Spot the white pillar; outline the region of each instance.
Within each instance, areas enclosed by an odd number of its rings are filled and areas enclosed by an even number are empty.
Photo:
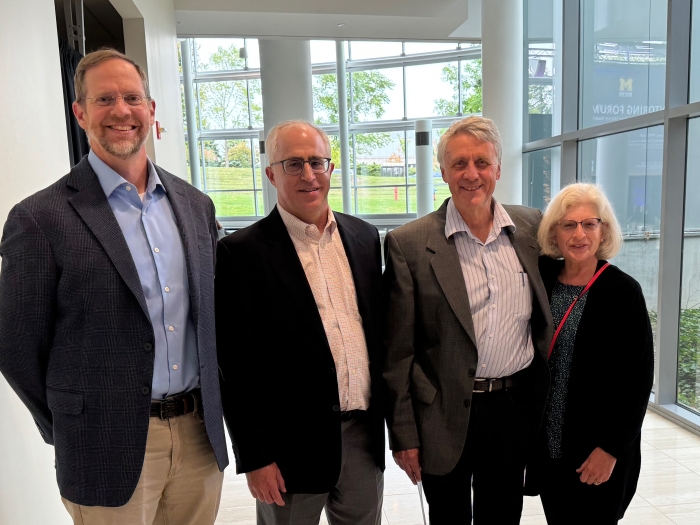
[[[0,78],[12,80],[0,83],[4,127],[0,127],[0,158],[2,162],[0,173],[0,230],[3,226],[12,205],[56,181],[70,169],[54,2],[50,0],[27,0],[16,2],[2,0],[0,4],[0,48],[8,50],[0,61]],[[0,376],[0,523],[30,525],[66,525],[72,522],[61,502],[56,482],[53,447],[45,444],[34,424],[29,412],[2,376]]]
[[[348,119],[346,62],[345,47],[346,43],[343,41],[336,41],[336,61],[337,67],[336,71],[338,92],[338,111],[339,137],[341,157],[342,197],[342,202],[343,212],[347,214],[352,213],[351,200],[351,186],[349,144]]]
[[[263,209],[263,214],[267,215],[274,205],[276,201],[276,190],[269,181],[265,173],[265,169],[268,165],[267,156],[265,146],[265,141],[266,135],[264,130],[258,131],[260,165],[262,181]],[[272,205],[270,205],[270,198],[274,199]]]
[[[433,163],[432,132],[432,121],[428,119],[416,121],[415,128],[416,160],[416,185],[417,207],[417,217],[420,218],[434,211],[434,204],[433,195],[434,189],[432,169]]]
[[[523,116],[523,23],[524,25],[522,0],[490,0],[482,2],[481,10],[483,107],[483,115],[493,120],[499,128],[503,143],[503,152],[501,168],[501,179],[497,184],[494,196],[503,204],[521,204],[523,184],[522,164]]]
[[[309,40],[279,40],[259,39],[259,45],[265,137],[275,125],[286,120],[299,119],[313,121],[312,79]],[[268,203],[264,213],[268,214],[277,202],[276,189],[264,177],[268,190]]]

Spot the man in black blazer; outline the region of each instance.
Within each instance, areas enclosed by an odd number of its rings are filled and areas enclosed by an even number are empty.
[[[224,412],[236,457],[237,473],[246,473],[251,494],[257,498],[258,524],[317,524],[324,505],[330,524],[379,525],[383,492],[384,436],[381,378],[381,260],[379,236],[376,228],[356,218],[329,210],[328,195],[332,166],[328,136],[319,128],[301,120],[281,123],[270,131],[266,144],[270,165],[265,172],[278,193],[278,204],[268,217],[218,242],[216,282],[217,336]]]
[[[155,102],[151,99],[145,74],[131,59],[113,50],[103,50],[84,56],[76,71],[74,114],[89,137],[92,150],[68,175],[16,205],[9,214],[0,246],[0,370],[31,413],[44,441],[55,446],[57,478],[63,501],[76,524],[150,525],[164,522],[195,525],[214,524],[227,458],[223,426],[215,342],[214,311],[214,252],[217,235],[213,203],[207,196],[149,161],[144,144],[154,120]]]

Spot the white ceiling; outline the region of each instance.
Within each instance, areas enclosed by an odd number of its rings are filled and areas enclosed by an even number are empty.
[[[245,2],[225,0],[174,0],[178,37],[207,36],[237,36],[283,38],[378,39],[430,41],[463,40],[480,40],[481,0],[259,0]]]

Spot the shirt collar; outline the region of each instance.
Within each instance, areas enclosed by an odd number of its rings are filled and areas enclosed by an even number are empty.
[[[119,186],[125,184],[129,183],[111,168],[90,149],[88,156],[88,161],[96,174],[103,190],[108,199]],[[152,162],[147,158],[148,173],[149,175],[146,190],[147,193],[153,193],[158,185],[165,191],[165,189],[158,175]]]
[[[290,235],[302,241],[310,239],[318,242],[322,234],[315,225],[306,223],[287,211],[277,202],[277,207],[284,223]],[[328,217],[323,234],[327,231],[331,236],[335,231],[338,226],[333,213],[329,206],[328,211]]]
[[[458,232],[466,232],[468,235],[473,236],[468,226],[454,204],[453,199],[450,199],[447,207],[447,218],[445,228],[445,235],[447,239]],[[494,198],[492,198],[492,209],[494,217],[492,230],[497,236],[503,229],[507,229],[511,233],[515,232],[516,227],[509,215],[500,203]]]

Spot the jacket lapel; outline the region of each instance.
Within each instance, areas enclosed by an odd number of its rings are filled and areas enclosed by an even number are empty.
[[[428,239],[427,247],[434,255],[429,261],[441,288],[451,307],[463,328],[472,341],[476,348],[477,344],[467,291],[457,251],[452,237],[448,239],[445,236],[445,221],[447,206],[443,205],[434,216],[436,220],[435,226]]]
[[[136,298],[150,323],[150,318],[138,274],[129,249],[120,227],[109,204],[97,177],[85,156],[79,164],[74,167],[68,177],[67,185],[77,190],[76,194],[69,198],[69,202],[94,235],[109,257],[120,276]]]
[[[166,194],[173,211],[183,245],[183,249],[187,265],[190,300],[190,307],[195,327],[199,326],[198,321],[200,305],[200,276],[199,253],[196,227],[197,223],[194,218],[189,198],[185,190],[184,183],[175,177],[156,167],[158,175],[166,190]]]

